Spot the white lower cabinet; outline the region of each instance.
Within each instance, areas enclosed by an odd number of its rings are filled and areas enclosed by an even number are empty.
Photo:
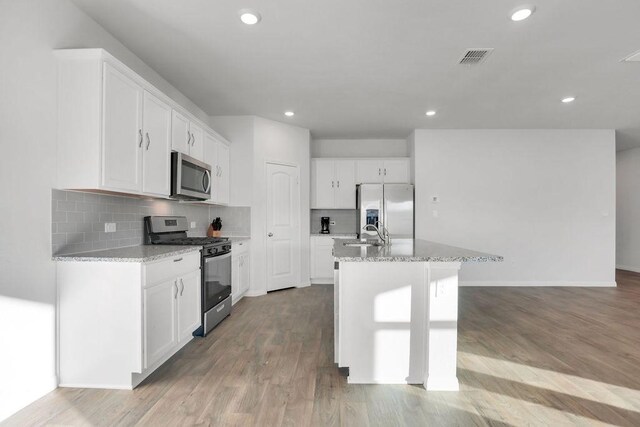
[[[357,238],[355,234],[353,235],[341,235],[337,237],[329,235],[317,235],[311,236],[310,249],[310,253],[311,257],[310,261],[311,275],[310,280],[312,284],[330,284],[334,283],[334,263],[333,252],[334,238]]]
[[[66,387],[132,389],[193,338],[192,334],[201,324],[201,289],[200,252],[196,249],[190,252],[150,262],[61,261],[57,263],[58,311],[59,386]]]
[[[175,326],[176,322],[175,316],[177,303],[175,296],[176,290],[175,280],[170,280],[144,289],[144,339],[145,369],[157,362],[177,344],[177,338]]]
[[[247,239],[242,241],[232,243],[232,305],[237,302],[246,294],[250,287],[250,243]]]

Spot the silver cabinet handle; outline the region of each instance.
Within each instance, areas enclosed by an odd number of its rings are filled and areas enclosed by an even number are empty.
[[[177,279],[174,282],[174,288],[175,290],[174,295],[174,299],[177,299],[178,292]]]
[[[384,168],[384,173],[385,177],[387,174],[387,170],[388,169]]]
[[[271,233],[270,231],[268,234],[268,237],[272,237],[273,235],[272,231]]]
[[[181,286],[180,291],[180,296],[184,295],[183,294],[184,288],[184,283],[182,278],[180,278],[180,282]]]
[[[191,142],[192,140],[191,145],[194,146],[195,144],[195,137],[193,133],[191,133]]]
[[[173,262],[179,262],[183,260],[183,259],[181,256],[180,258],[174,259]]]
[[[147,140],[146,149],[147,150],[149,150],[150,142],[151,142],[150,139],[148,132],[146,133],[145,134]]]
[[[143,139],[142,131],[143,130],[139,129],[139,148],[141,148],[142,147]]]
[[[334,181],[332,181],[332,188],[334,188]]]
[[[219,176],[222,176],[222,169],[218,164],[216,167],[218,172],[217,175],[217,176],[221,177]]]
[[[225,308],[225,305],[224,304],[222,305],[218,308],[217,307],[216,311],[219,312]]]
[[[340,188],[340,181],[337,181],[337,188]]]
[[[189,131],[187,131],[188,140],[187,141],[187,145],[190,145],[191,141],[191,135]]]

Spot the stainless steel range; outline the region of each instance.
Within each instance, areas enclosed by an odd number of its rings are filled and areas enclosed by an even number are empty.
[[[187,218],[183,216],[149,216],[144,218],[145,244],[182,245],[202,246],[201,254],[202,312],[202,326],[193,333],[197,336],[204,336],[231,313],[231,245],[227,238],[187,237],[188,223]]]

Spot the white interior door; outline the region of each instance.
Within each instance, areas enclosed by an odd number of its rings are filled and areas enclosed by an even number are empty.
[[[298,182],[298,167],[269,163],[267,163],[267,242],[266,246],[267,258],[267,290],[269,291],[291,287],[298,285],[300,281],[300,239],[299,235],[300,213],[300,204]]]

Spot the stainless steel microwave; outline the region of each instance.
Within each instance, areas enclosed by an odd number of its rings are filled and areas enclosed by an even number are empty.
[[[178,152],[171,152],[171,198],[191,200],[205,200],[210,198],[211,180],[211,166],[194,158]]]

